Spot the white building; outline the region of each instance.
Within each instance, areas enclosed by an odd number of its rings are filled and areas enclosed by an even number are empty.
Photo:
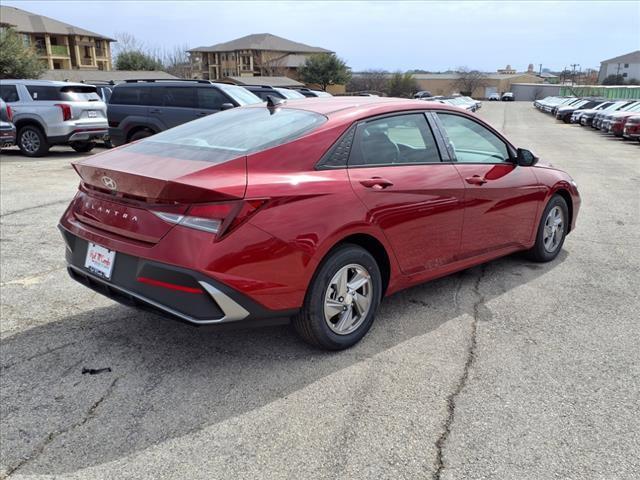
[[[602,61],[599,72],[598,83],[602,84],[603,80],[610,75],[622,75],[626,81],[632,79],[640,80],[640,50],[636,50],[636,51],[623,55]]]

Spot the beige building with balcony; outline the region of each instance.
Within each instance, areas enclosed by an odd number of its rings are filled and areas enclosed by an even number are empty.
[[[334,53],[329,50],[296,42],[267,33],[249,35],[227,42],[205,47],[199,47],[189,50],[193,78],[212,80],[233,77],[284,76],[298,80],[297,70],[306,60],[310,55],[322,53]]]
[[[0,6],[0,28],[12,27],[21,36],[25,44],[34,48],[46,65],[49,70],[97,70],[110,71],[112,66],[110,42],[116,41],[111,38],[40,15],[13,7]]]

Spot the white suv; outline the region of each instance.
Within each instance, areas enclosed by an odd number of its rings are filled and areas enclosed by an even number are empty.
[[[12,108],[13,120],[17,130],[16,143],[24,155],[31,157],[44,156],[52,145],[68,144],[77,152],[89,152],[95,145],[93,140],[102,138],[108,133],[107,108],[97,93],[94,86],[77,83],[40,80],[1,80],[0,85],[0,97]]]

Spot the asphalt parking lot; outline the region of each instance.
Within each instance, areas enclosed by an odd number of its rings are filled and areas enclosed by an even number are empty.
[[[640,327],[638,323],[640,271],[638,249],[640,209],[640,151],[637,142],[623,142],[579,126],[561,124],[524,103],[485,102],[480,114],[517,143],[569,172],[578,183],[583,199],[577,230],[570,234],[558,259],[550,264],[533,264],[516,255],[402,292],[386,300],[371,332],[355,348],[339,353],[320,352],[301,342],[287,326],[221,332],[197,329],[120,306],[70,281],[64,268],[64,245],[55,226],[79,182],[69,162],[82,156],[62,147],[40,160],[25,159],[14,150],[4,151],[0,162],[1,228],[0,478],[36,478],[355,479],[636,479],[640,468]],[[83,369],[111,369],[98,374],[82,374]]]

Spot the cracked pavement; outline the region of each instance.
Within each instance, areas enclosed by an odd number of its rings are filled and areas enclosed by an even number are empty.
[[[15,150],[3,151],[0,163],[1,200],[0,271],[0,478],[131,479],[177,478],[210,479],[541,479],[633,479],[640,470],[640,330],[637,319],[639,292],[640,147],[581,127],[560,124],[525,103],[485,102],[480,113],[517,143],[570,172],[578,183],[584,200],[576,231],[569,236],[560,257],[550,264],[532,264],[516,254],[403,292],[385,300],[372,330],[358,346],[341,353],[320,352],[299,341],[287,326],[225,331],[197,329],[120,306],[70,281],[64,269],[64,246],[55,225],[78,183],[69,161],[83,156],[57,146],[51,156],[38,160],[24,159]],[[112,371],[83,376],[82,368],[108,368]]]

